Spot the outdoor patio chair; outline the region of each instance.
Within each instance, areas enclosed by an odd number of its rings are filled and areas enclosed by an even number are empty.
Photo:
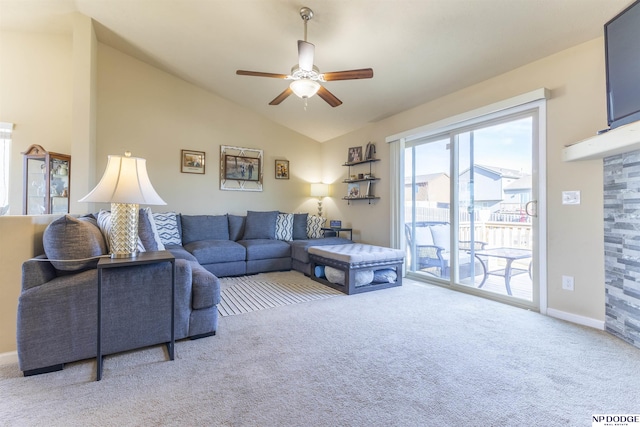
[[[450,278],[450,260],[451,256],[450,241],[450,226],[449,222],[425,221],[415,222],[415,240],[412,234],[413,227],[411,222],[405,225],[406,242],[411,254],[411,262],[415,262],[415,271],[426,270],[442,278]],[[459,279],[469,278],[472,273],[471,256],[470,249],[479,250],[484,249],[487,243],[478,241],[474,242],[466,241],[459,241],[458,248]],[[486,269],[484,262],[476,255],[474,269],[474,275],[483,282]]]

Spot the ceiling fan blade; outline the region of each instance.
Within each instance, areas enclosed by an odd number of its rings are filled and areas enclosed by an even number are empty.
[[[298,40],[298,60],[300,69],[306,71],[312,71],[314,58],[315,46],[312,44],[302,40]]]
[[[284,74],[280,74],[270,73],[251,71],[241,70],[237,70],[236,73],[238,75],[250,76],[265,77],[275,78],[286,79],[288,76]]]
[[[269,105],[278,105],[288,97],[292,94],[292,90],[288,87],[286,89],[270,102]]]
[[[344,71],[332,72],[328,72],[323,74],[325,81],[350,80],[357,79],[367,79],[373,77],[373,71],[370,67],[365,69],[361,69]]]
[[[317,95],[327,102],[331,107],[336,107],[342,104],[342,101],[341,101],[334,95],[324,87],[320,85],[319,91],[318,89]]]

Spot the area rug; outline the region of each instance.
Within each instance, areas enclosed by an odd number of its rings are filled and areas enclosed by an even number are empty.
[[[282,306],[328,298],[344,294],[339,291],[316,282],[296,271],[283,272],[261,273],[256,275],[239,277],[221,278],[221,303],[217,306],[220,316],[229,316]]]

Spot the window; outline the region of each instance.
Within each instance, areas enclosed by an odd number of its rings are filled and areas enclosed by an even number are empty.
[[[9,172],[10,164],[11,142],[11,136],[13,128],[13,123],[8,123],[0,122],[0,216],[9,214]]]

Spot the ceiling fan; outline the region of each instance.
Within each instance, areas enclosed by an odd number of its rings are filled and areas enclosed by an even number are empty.
[[[288,88],[271,101],[268,105],[278,105],[293,93],[305,100],[305,106],[308,99],[316,93],[332,107],[336,107],[342,104],[340,100],[323,86],[319,82],[343,80],[365,79],[373,77],[373,70],[369,68],[344,71],[321,73],[313,63],[314,59],[315,46],[307,41],[307,23],[315,15],[309,7],[302,7],[299,12],[304,24],[304,40],[298,40],[298,64],[293,66],[290,75],[241,70],[236,71],[237,75],[278,78],[292,81]]]

